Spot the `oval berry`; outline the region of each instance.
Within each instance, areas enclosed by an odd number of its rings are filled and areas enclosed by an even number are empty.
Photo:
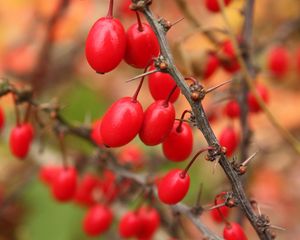
[[[239,103],[235,100],[230,100],[230,102],[229,100],[225,106],[224,111],[225,115],[232,119],[237,118],[240,116],[240,108]]]
[[[248,99],[248,104],[250,112],[257,113],[261,111],[261,107],[255,97],[253,93],[249,91],[247,101]],[[267,103],[269,102],[269,94],[268,90],[265,86],[261,84],[257,84],[255,87],[258,94],[266,104]]]
[[[203,77],[205,80],[212,76],[219,66],[219,60],[215,53],[211,52],[207,55],[206,61],[203,68]]]
[[[289,56],[288,52],[285,47],[279,46],[278,46],[271,49],[268,55],[267,61],[267,65],[269,70],[271,74],[278,78],[280,78],[287,74],[287,73],[289,69]]]
[[[158,196],[160,200],[164,203],[169,204],[175,204],[179,202],[184,198],[188,191],[190,183],[190,178],[188,174],[183,174],[183,170],[178,169],[174,169],[174,170],[169,171],[164,177],[159,180],[158,185]]]
[[[0,131],[3,129],[5,121],[5,115],[3,110],[0,106]]]
[[[238,223],[232,222],[228,224],[227,223],[223,231],[223,236],[225,240],[246,240],[248,239],[245,234],[242,228]]]
[[[89,236],[97,236],[103,233],[108,230],[111,224],[113,219],[113,215],[111,211],[108,207],[105,206],[100,204],[97,204],[89,209],[84,218],[83,223],[83,228],[85,233]]]
[[[93,123],[90,135],[90,137],[93,141],[95,143],[100,147],[103,147],[103,141],[102,137],[100,133],[100,130],[102,119],[100,119],[98,120]]]
[[[221,6],[219,4],[218,0],[205,0],[205,5],[207,9],[208,10],[212,12],[220,12],[221,8]],[[231,0],[224,0],[224,6],[226,6],[230,4]]]
[[[141,228],[142,227],[140,219],[137,213],[129,211],[124,215],[122,217],[119,224],[119,235],[124,238],[134,237],[137,236],[137,235]]]
[[[226,156],[230,157],[233,154],[237,147],[239,143],[239,139],[238,135],[232,127],[227,127],[223,129],[220,135],[219,140],[221,146],[226,147]]]
[[[103,117],[102,123],[100,129],[101,134],[103,142],[106,146],[113,147],[119,147],[124,145],[128,143],[137,135],[141,128],[143,120],[143,110],[141,105],[138,101],[134,100],[130,97],[124,97],[115,102],[108,110]]]
[[[160,224],[160,216],[157,210],[154,208],[150,206],[144,206],[140,208],[139,208],[137,212],[141,227],[139,231],[138,232],[137,237],[145,239],[151,238],[159,226]]]
[[[49,166],[45,165],[47,166],[43,166],[40,168],[39,175],[40,180],[46,184],[50,185],[52,184],[54,179],[59,172],[61,171],[61,167],[57,166]]]
[[[34,135],[32,125],[28,123],[24,123],[17,126],[13,128],[10,134],[10,138],[9,141],[10,149],[13,155],[21,159],[25,158],[29,150],[33,136]]]
[[[147,145],[152,146],[162,143],[169,134],[172,129],[175,118],[175,110],[172,103],[164,100],[158,100],[151,104],[146,110],[144,114],[144,118],[142,126],[140,131],[139,136],[143,143]]]
[[[163,100],[167,99],[169,94],[176,85],[175,81],[174,80],[168,73],[156,72],[157,73],[150,74],[148,77],[148,84],[150,92],[152,96],[155,100]],[[180,89],[178,88],[177,88],[170,98],[170,102],[174,103],[178,98],[180,93]],[[153,70],[154,68],[153,67],[149,70]]]
[[[124,28],[119,20],[111,17],[105,17],[98,19],[92,27],[88,34],[86,42],[85,51],[86,57],[89,64],[96,72],[101,73],[106,73],[112,70],[117,67],[123,58],[125,53],[126,43],[126,37]]]
[[[132,146],[127,146],[122,149],[121,150],[118,155],[118,162],[122,165],[130,165],[131,167],[138,168],[142,167],[144,164],[144,157],[145,157],[143,152],[142,149],[135,145],[130,145]]]
[[[128,64],[134,67],[139,68],[144,68],[148,66],[151,62],[153,58],[158,56],[160,49],[158,41],[155,34],[152,29],[149,25],[144,23],[140,27],[139,23],[135,23],[129,28],[126,33],[126,45],[127,43],[124,59]]]
[[[226,206],[221,206],[221,207],[213,209],[210,211],[210,215],[215,222],[219,223],[223,222],[223,216],[226,219],[228,217],[229,213],[229,208]],[[224,200],[222,199],[217,199],[216,201],[216,205],[218,205],[224,203]]]
[[[224,58],[223,61],[221,61],[222,66],[226,71],[230,73],[234,73],[240,69],[240,66],[237,59],[232,42],[229,40],[225,40],[222,44],[221,49],[221,53]]]
[[[65,202],[71,200],[74,196],[76,191],[77,183],[77,172],[75,168],[71,167],[62,167],[61,169],[53,179],[52,190],[53,197],[57,200],[61,202]]]
[[[77,203],[84,206],[90,206],[96,203],[95,199],[93,194],[95,189],[98,185],[98,181],[99,182],[97,177],[90,174],[85,174],[81,180],[80,181],[77,187],[74,199],[76,203]]]
[[[173,125],[173,127],[170,133],[166,139],[164,141],[162,145],[163,151],[164,154],[166,158],[172,161],[182,161],[189,157],[192,151],[193,147],[193,136],[191,127],[186,123],[184,122],[179,126],[180,123],[176,120]]]

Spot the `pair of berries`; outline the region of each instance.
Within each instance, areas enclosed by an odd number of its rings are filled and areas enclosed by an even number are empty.
[[[151,207],[152,206],[144,206],[134,211],[129,211],[122,216],[119,223],[119,235],[124,238],[127,238],[136,237],[140,239],[150,239],[153,235],[159,226],[160,224],[160,217],[156,209]]]
[[[106,73],[116,68],[123,59],[129,64],[138,68],[144,68],[151,62],[153,58],[158,56],[160,49],[156,36],[149,25],[141,22],[140,18],[138,16],[138,23],[133,25],[125,32],[124,28],[120,21],[113,17],[113,0],[110,0],[110,5],[107,16],[99,19],[92,27],[88,34],[85,51],[87,60],[91,67],[98,73]]]
[[[41,180],[51,187],[51,191],[53,196],[57,201],[62,202],[67,202],[72,200],[75,195],[77,188],[77,171],[74,167],[68,166],[69,167],[57,166],[45,166],[41,168],[40,172],[40,176]]]

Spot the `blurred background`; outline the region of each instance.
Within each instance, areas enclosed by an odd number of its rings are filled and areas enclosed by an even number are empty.
[[[91,126],[92,122],[101,117],[109,105],[119,98],[132,95],[138,83],[137,81],[126,83],[128,79],[142,72],[122,62],[115,70],[104,75],[96,74],[87,64],[84,53],[85,41],[88,32],[93,23],[99,18],[106,15],[109,0],[94,1],[90,0],[71,0],[58,15],[60,0],[47,1],[37,0],[0,0],[0,77],[13,82],[18,86],[31,85],[38,103],[56,101],[62,106],[62,115],[75,125]],[[8,144],[9,132],[15,123],[14,106],[11,95],[0,98],[0,103],[5,113],[5,126],[1,131],[0,162],[0,240],[46,240],[50,239],[63,240],[87,239],[82,230],[82,219],[86,209],[72,203],[61,204],[54,201],[49,191],[39,179],[38,174],[40,165],[61,162],[62,157],[57,139],[51,131],[43,132],[38,130],[33,146],[28,157],[21,161],[14,158],[10,153]],[[268,87],[270,94],[269,108],[280,123],[300,140],[300,71],[297,67],[297,52],[300,47],[300,2],[296,0],[275,1],[269,0],[256,1],[253,31],[254,61],[260,71],[256,80],[263,83]],[[258,152],[245,179],[245,183],[248,195],[257,201],[262,212],[269,216],[272,224],[287,229],[284,231],[276,230],[277,239],[300,239],[299,221],[300,217],[300,157],[270,122],[263,112],[249,117],[251,128],[254,132],[250,146],[250,153]],[[168,32],[168,38],[177,65],[184,75],[197,77],[202,81],[199,71],[208,50],[218,50],[187,17]],[[203,186],[201,205],[213,204],[215,194],[231,189],[220,167],[206,161],[199,160],[191,170],[191,188],[184,202],[193,205],[201,182]],[[226,86],[207,97],[203,102],[208,113],[214,113],[216,119],[211,123],[217,136],[224,126],[232,125],[239,129],[239,121],[226,118],[222,109],[226,101],[226,95],[230,89]],[[227,29],[220,14],[213,14],[206,10],[202,0],[187,0],[186,2],[195,18],[201,23],[204,30]],[[289,55],[288,73],[282,78],[273,77],[268,71],[266,61],[270,49],[278,44],[286,48]],[[152,171],[162,173],[171,168],[185,166],[187,162],[181,163],[170,163],[163,159],[161,146],[145,147],[137,137],[133,142],[143,149],[149,165],[153,156],[159,158],[159,164],[152,167]],[[185,16],[174,0],[153,0],[152,8],[155,14],[173,22]],[[94,147],[75,137],[66,137],[67,155],[73,162],[93,152]],[[234,0],[226,11],[235,34],[240,34],[244,18],[242,14],[244,0]],[[120,19],[126,29],[132,24],[136,22],[135,15],[127,9],[128,1],[115,0],[114,16]],[[231,74],[220,68],[207,80],[203,81],[204,87],[211,87],[231,78]],[[200,239],[198,232],[188,220],[183,218],[182,223],[189,239]],[[214,224],[207,211],[200,217],[208,226],[220,235],[224,225]],[[153,100],[145,84],[138,97],[145,109]],[[182,95],[175,104],[178,119],[188,105]],[[195,130],[194,141],[194,153],[205,145],[204,138]],[[108,233],[97,239],[118,239],[116,233],[117,219],[114,225]],[[246,220],[244,224],[249,239],[258,239],[253,230]],[[221,40],[227,38],[226,32],[215,30],[214,34]],[[161,229],[153,239],[168,239]],[[230,219],[236,219],[238,212],[233,208]],[[126,209],[127,205],[123,203],[115,208]],[[113,149],[117,154],[121,149]],[[142,171],[148,171],[146,166]]]

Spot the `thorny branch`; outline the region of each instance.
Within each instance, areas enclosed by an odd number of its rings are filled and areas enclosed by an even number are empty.
[[[161,50],[161,55],[165,60],[168,66],[166,70],[175,80],[182,93],[188,101],[192,108],[197,126],[204,136],[209,146],[213,146],[220,149],[220,146],[216,137],[212,130],[204,111],[201,102],[194,102],[191,97],[191,92],[188,86],[184,80],[184,78],[175,66],[171,52],[170,52],[168,43],[165,34],[163,26],[153,17],[152,13],[148,5],[145,4],[143,8],[139,8],[144,14],[148,22],[156,34],[160,44]],[[232,189],[237,198],[239,202],[239,205],[244,212],[253,227],[261,239],[273,239],[270,233],[269,227],[267,225],[262,228],[258,224],[260,217],[256,215],[247,197],[243,188],[242,183],[238,175],[233,168],[231,164],[225,156],[224,153],[220,152],[220,156],[219,163],[223,169],[229,180],[232,186]]]

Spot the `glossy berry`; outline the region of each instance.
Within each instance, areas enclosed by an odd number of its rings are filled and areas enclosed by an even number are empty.
[[[10,137],[9,141],[10,149],[13,155],[21,159],[25,158],[29,150],[31,143],[34,134],[32,125],[28,123],[24,123],[15,127],[11,130]]]
[[[145,239],[151,238],[155,232],[158,228],[160,224],[160,218],[159,214],[156,209],[150,206],[144,206],[140,208],[139,208],[137,212],[139,219],[141,228],[138,232],[137,237]]]
[[[3,129],[5,121],[5,115],[3,110],[0,106],[0,131]]]
[[[212,12],[220,12],[221,8],[221,6],[219,4],[218,0],[205,0],[205,5],[207,9],[208,10]],[[224,0],[224,6],[226,6],[230,4],[231,0]]]
[[[103,117],[102,123],[100,129],[101,134],[103,141],[106,146],[113,147],[119,147],[124,145],[128,143],[137,135],[141,128],[143,120],[143,110],[141,104],[136,100],[134,100],[130,97],[124,97],[115,102],[107,111]]]
[[[111,210],[107,207],[103,205],[99,204],[97,204],[89,209],[84,218],[83,225],[84,232],[89,236],[97,236],[107,231],[112,223],[113,217]]]
[[[150,74],[148,77],[148,84],[150,92],[152,96],[155,100],[166,100],[169,94],[176,85],[176,84],[174,80],[169,74],[160,72],[155,72],[157,73]],[[177,88],[170,98],[170,102],[174,102],[178,99],[180,92],[179,88]],[[149,70],[153,70],[154,68],[153,67]]]
[[[150,146],[156,145],[162,143],[171,131],[174,123],[175,117],[175,110],[172,103],[164,100],[157,100],[147,108],[144,114],[144,118],[142,126],[140,131],[139,136],[143,143]]]
[[[221,133],[219,138],[219,142],[221,146],[226,147],[226,156],[230,157],[233,154],[237,147],[239,143],[239,137],[238,135],[232,127],[228,126],[229,127],[224,128]]]
[[[142,24],[136,23],[129,28],[126,33],[126,45],[127,43],[124,59],[128,64],[134,67],[139,68],[144,68],[148,66],[151,62],[153,58],[158,56],[160,49],[158,41],[152,29],[149,25],[144,23]]]
[[[41,167],[39,173],[39,177],[41,181],[48,185],[50,185],[52,184],[54,179],[59,172],[61,171],[61,167],[59,166],[50,166],[46,165]]]
[[[287,73],[289,69],[290,62],[289,61],[289,54],[286,48],[285,48],[281,46],[277,46],[277,47],[272,48],[269,53],[267,59],[267,65],[268,69],[272,75],[278,78],[280,78],[287,74]]]
[[[210,215],[215,222],[219,223],[223,222],[223,216],[226,219],[228,217],[229,213],[229,208],[227,206],[223,206],[218,208],[213,209],[210,211]],[[224,201],[223,199],[218,199],[217,198],[215,206],[216,205],[218,205],[225,202]],[[221,211],[221,215],[220,213]]]
[[[172,161],[182,161],[189,157],[192,151],[193,147],[193,136],[191,127],[186,123],[184,122],[180,125],[179,121],[175,121],[173,125],[173,127],[170,133],[166,139],[164,141],[162,145],[163,151],[164,154],[166,158]]]
[[[232,222],[228,224],[227,223],[223,231],[223,236],[225,240],[247,240],[247,238],[241,226],[237,223]]]
[[[247,99],[248,100],[248,104],[250,112],[257,113],[261,111],[261,108],[258,101],[256,99],[253,93],[249,91]],[[257,84],[256,87],[255,87],[258,94],[266,104],[267,103],[269,102],[269,94],[268,90],[265,86],[261,84]]]
[[[85,51],[86,57],[89,64],[96,72],[101,73],[106,73],[112,70],[117,67],[123,58],[125,53],[126,43],[126,38],[125,31],[120,21],[116,19],[111,16],[106,16],[108,17],[103,17],[97,20],[90,30],[88,34],[86,42]]]
[[[221,48],[221,54],[224,59],[221,62],[222,65],[225,70],[230,73],[234,73],[240,69],[240,66],[237,59],[232,42],[229,40],[227,40],[223,42]]]
[[[141,223],[140,219],[137,213],[129,211],[125,215],[124,214],[120,220],[119,225],[118,232],[119,230],[119,235],[124,238],[134,237],[137,236],[142,226]]]
[[[235,100],[231,100],[227,102],[224,108],[224,111],[225,115],[232,119],[237,118],[240,116],[240,108],[239,103]]]
[[[80,181],[77,187],[74,199],[76,203],[77,203],[84,206],[90,206],[96,203],[95,199],[94,198],[94,191],[98,185],[99,181],[97,177],[91,174],[88,173],[83,176],[83,177]]]
[[[203,77],[204,79],[208,79],[211,75],[212,76],[219,66],[219,60],[215,53],[211,52],[212,53],[208,53],[205,64],[204,63],[203,72]]]
[[[91,131],[90,136],[94,143],[96,143],[99,147],[103,147],[103,141],[102,137],[100,133],[100,128],[102,120],[103,119],[100,119],[98,120],[93,123]]]
[[[64,202],[70,201],[74,196],[76,191],[77,183],[77,172],[75,168],[71,167],[62,167],[55,177],[53,178],[52,191],[53,196],[57,201]]]
[[[145,157],[143,152],[141,148],[135,145],[128,145],[130,146],[126,146],[122,149],[120,151],[118,155],[118,162],[122,165],[128,165],[134,168],[139,168],[143,166],[144,164],[144,159]]]
[[[183,174],[183,170],[179,169],[176,169],[169,171],[163,178],[162,177],[158,183],[158,196],[160,200],[164,203],[169,204],[175,204],[179,202],[184,198],[188,191],[190,183],[190,178],[188,174]]]

